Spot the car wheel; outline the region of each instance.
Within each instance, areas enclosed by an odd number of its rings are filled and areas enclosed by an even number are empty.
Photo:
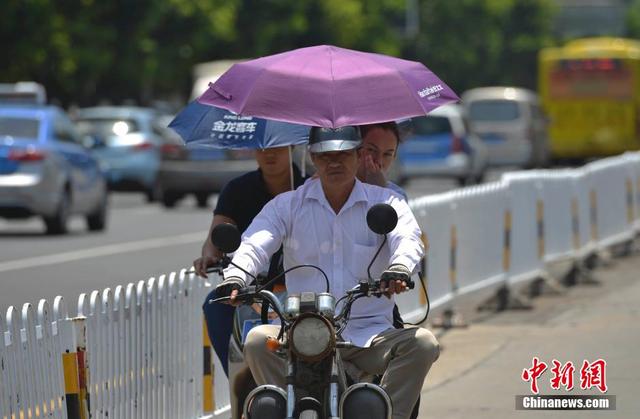
[[[200,208],[207,208],[208,206],[208,201],[209,195],[205,193],[199,193],[195,195],[197,202],[197,206]]]
[[[460,177],[456,179],[458,186],[463,187],[467,185],[468,183],[468,178],[466,177]]]
[[[162,187],[159,182],[155,182],[151,188],[152,189],[147,189],[145,193],[144,193],[148,203],[162,201]]]
[[[478,174],[474,177],[474,183],[477,184],[482,184],[484,181],[485,177],[485,173],[483,172],[482,172]]]
[[[43,217],[46,227],[46,234],[53,235],[66,234],[68,231],[67,225],[69,214],[71,201],[69,192],[65,189],[62,195],[55,214],[50,217]]]
[[[88,215],[86,219],[88,228],[91,231],[102,231],[106,228],[107,208],[107,199],[106,195],[105,195],[98,207],[94,212]]]
[[[161,199],[164,206],[164,207],[169,208],[174,208],[180,197],[175,194],[167,192],[163,194],[162,199]]]

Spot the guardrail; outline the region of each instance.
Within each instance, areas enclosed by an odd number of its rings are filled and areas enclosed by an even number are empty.
[[[188,418],[229,416],[229,396],[226,377],[214,355],[203,325],[200,307],[212,284],[182,272],[80,296],[75,315],[70,317],[61,296],[54,300],[52,309],[44,299],[35,308],[26,303],[20,312],[14,307],[9,308],[4,319],[0,319],[0,419],[41,417],[62,418]],[[578,169],[507,172],[500,181],[412,200],[410,205],[428,239],[428,256],[421,267],[430,297],[431,313],[436,314],[479,302],[499,290],[520,288],[539,278],[553,278],[579,266],[588,258],[613,246],[628,243],[640,232],[640,153],[627,153],[621,156],[600,160]],[[398,296],[398,304],[406,320],[417,321],[425,314],[426,302],[420,290]]]

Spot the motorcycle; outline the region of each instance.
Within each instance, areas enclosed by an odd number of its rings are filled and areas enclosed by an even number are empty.
[[[243,398],[242,411],[245,419],[390,419],[392,411],[391,401],[385,390],[374,382],[361,382],[351,379],[337,349],[353,347],[351,343],[341,339],[341,333],[349,322],[352,304],[360,298],[384,295],[385,291],[380,284],[387,278],[372,279],[369,272],[369,279],[360,282],[337,301],[330,291],[328,276],[320,268],[313,265],[300,265],[289,269],[282,274],[304,267],[318,269],[327,283],[325,292],[303,292],[299,294],[290,294],[280,298],[267,289],[269,283],[250,286],[239,290],[236,300],[247,306],[257,303],[262,304],[261,322],[267,322],[269,310],[280,322],[279,336],[266,340],[267,348],[286,360],[286,389],[271,384],[258,386],[245,395],[239,391],[242,383],[246,384],[248,378],[232,380],[232,392],[240,402]],[[368,268],[368,272],[387,239],[386,234],[393,230],[397,223],[397,215],[394,209],[386,204],[377,204],[371,208],[367,214],[368,227],[375,233],[384,235],[384,239]],[[233,225],[221,224],[212,230],[212,241],[225,254],[218,269],[234,264],[226,254],[234,252],[240,246],[240,235]],[[241,322],[237,319],[234,334],[235,345],[241,345]],[[230,297],[220,297],[209,302],[226,302]],[[407,288],[414,289],[414,281],[408,280]],[[280,278],[276,277],[268,282],[273,282]]]

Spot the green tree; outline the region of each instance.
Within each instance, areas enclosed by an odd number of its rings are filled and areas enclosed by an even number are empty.
[[[417,37],[406,44],[405,54],[424,63],[457,91],[462,91],[472,87],[487,85],[506,84],[535,88],[536,59],[539,49],[551,43],[551,26],[554,9],[553,1],[547,0],[461,0],[457,1],[431,0],[421,2],[420,17],[421,32]]]
[[[147,104],[150,100],[189,92],[191,71],[195,63],[219,59],[256,57],[312,45],[329,44],[421,60],[458,91],[477,85],[503,83],[533,86],[535,78],[535,57],[539,48],[549,42],[553,0],[419,0],[421,32],[413,39],[406,39],[404,32],[406,0],[116,0],[110,1],[88,0],[4,0],[0,5],[0,46],[7,58],[0,65],[0,81],[34,80],[45,84],[50,96],[67,103],[92,104],[103,99],[119,103],[127,97]]]
[[[630,0],[626,2],[628,3],[627,12],[625,18],[626,28],[625,35],[630,38],[640,39],[640,0]]]

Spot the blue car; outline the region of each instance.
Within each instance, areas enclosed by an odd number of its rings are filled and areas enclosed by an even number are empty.
[[[411,119],[409,133],[399,147],[395,177],[402,183],[412,178],[424,176],[453,178],[461,185],[482,182],[487,166],[487,148],[478,137],[467,129],[467,124],[462,108],[458,105],[445,105],[436,109],[425,116]]]
[[[155,126],[155,122],[159,115],[154,109],[138,107],[118,106],[100,106],[102,107],[83,108],[78,111],[75,119],[77,126],[81,133],[92,136],[95,140],[92,150],[95,156],[100,159],[106,170],[109,189],[119,191],[144,192],[149,202],[158,199],[158,188],[157,177],[161,159],[161,149],[164,142],[161,134]]]
[[[25,218],[33,216],[41,216],[45,222],[47,234],[63,234],[67,232],[67,223],[70,215],[76,214],[85,215],[89,230],[103,230],[106,224],[107,204],[106,182],[98,161],[93,157],[64,111],[54,106],[0,104],[0,218]]]

